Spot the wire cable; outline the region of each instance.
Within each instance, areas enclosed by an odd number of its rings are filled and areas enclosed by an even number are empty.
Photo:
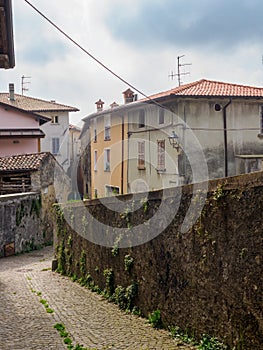
[[[69,40],[76,46],[96,62],[111,74],[121,81],[140,94],[155,104],[162,108],[168,109],[167,108],[167,107],[160,104],[145,94],[127,81],[108,67],[102,62],[93,55],[77,42],[69,35],[64,31],[50,19],[39,10],[32,4],[27,0],[23,0],[41,16],[55,28]]]

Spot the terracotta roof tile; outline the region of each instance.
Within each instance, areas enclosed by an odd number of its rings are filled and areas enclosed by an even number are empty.
[[[155,99],[172,95],[179,96],[198,96],[207,97],[211,96],[234,97],[263,97],[263,87],[257,87],[233,84],[203,79],[198,81],[183,85],[172,89],[167,91],[156,94],[150,96],[151,99]]]
[[[25,171],[30,170],[38,170],[40,167],[43,160],[51,154],[47,152],[43,152],[41,153],[27,154],[10,156],[6,157],[0,157],[0,172]]]
[[[10,101],[9,97],[9,93],[0,93],[0,102],[28,111],[32,112],[65,111],[71,112],[78,111],[79,111],[77,108],[57,103],[54,101],[46,101],[44,100],[23,95],[15,94],[15,99],[14,101]]]

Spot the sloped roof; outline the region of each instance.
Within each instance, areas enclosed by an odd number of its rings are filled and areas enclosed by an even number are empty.
[[[9,100],[9,93],[0,93],[0,102],[7,104],[11,106],[31,112],[39,112],[37,113],[46,112],[60,112],[58,111],[65,112],[63,111],[72,112],[76,112],[80,110],[75,107],[73,107],[58,103],[54,101],[48,101],[23,95],[18,94],[14,94],[14,101]]]
[[[38,170],[40,167],[43,160],[51,155],[49,152],[43,152],[41,153],[27,154],[10,156],[4,157],[0,157],[0,172],[25,171],[31,171]]]
[[[203,79],[198,81],[187,84],[162,92],[149,96],[152,99],[157,99],[162,97],[171,96],[189,96],[210,97],[214,96],[227,97],[263,97],[263,87],[258,87],[250,86],[228,83]],[[142,100],[147,100],[146,98]]]
[[[263,87],[246,86],[246,85],[228,83],[204,79],[179,86],[169,90],[151,95],[148,96],[148,98],[144,98],[125,104],[116,107],[103,110],[104,111],[95,112],[87,116],[82,119],[85,123],[92,118],[109,113],[141,107],[144,103],[151,102],[151,100],[158,100],[169,97],[225,97],[232,98],[230,97],[251,98],[263,98]]]
[[[36,119],[39,120],[40,125],[44,124],[45,123],[50,121],[51,119],[51,118],[38,114],[32,111],[28,111],[18,107],[11,104],[4,103],[0,101],[0,106],[5,108],[9,108],[13,110],[18,111]]]

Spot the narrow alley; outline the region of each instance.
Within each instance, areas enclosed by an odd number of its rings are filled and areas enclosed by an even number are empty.
[[[163,350],[174,349],[189,350],[195,348],[184,344],[179,340],[173,340],[165,330],[156,330],[146,323],[145,319],[120,311],[116,305],[109,303],[100,296],[73,282],[68,278],[51,271],[51,263],[53,255],[53,247],[47,247],[41,250],[17,256],[0,259],[0,350],[40,350],[67,349],[68,345],[64,343],[64,339],[53,326],[61,323],[69,334],[67,338],[72,340],[72,350],[78,343],[86,349],[104,349],[143,350],[149,349]]]

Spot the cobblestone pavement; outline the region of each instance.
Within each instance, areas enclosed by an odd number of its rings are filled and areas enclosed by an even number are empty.
[[[161,350],[175,349],[188,350],[195,348],[170,338],[168,332],[161,330],[156,330],[146,323],[146,320],[120,311],[116,305],[109,303],[100,296],[73,282],[68,278],[60,275],[50,270],[53,253],[52,247],[47,247],[42,250],[18,256],[0,259],[0,350],[37,350],[68,349],[59,334],[53,327],[56,323],[63,323],[73,340],[73,345],[80,344],[90,349],[103,349],[148,350],[152,349]],[[41,298],[47,301],[50,308],[54,310],[54,313],[47,313],[45,307],[40,303]]]

